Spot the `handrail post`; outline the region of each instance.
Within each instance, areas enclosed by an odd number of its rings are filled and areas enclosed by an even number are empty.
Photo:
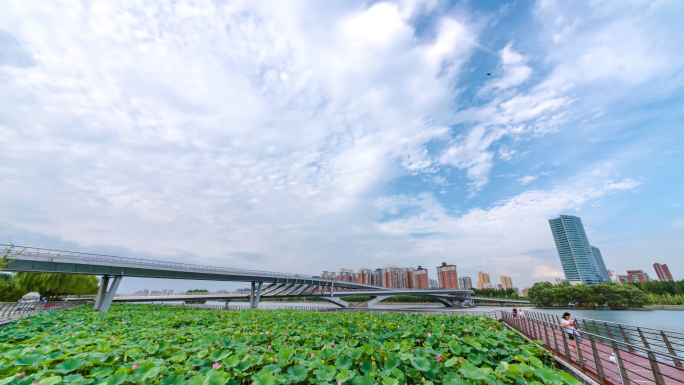
[[[595,333],[597,334],[599,338],[599,342],[603,343],[603,338],[601,338],[601,334],[599,333],[598,328],[595,321],[593,319],[592,322],[594,329]]]
[[[575,346],[578,358],[578,362],[580,367],[580,370],[584,372],[584,362],[582,354],[582,350],[581,346],[582,346],[578,341],[579,337],[580,338],[578,334],[575,334],[574,337],[573,342]]]
[[[556,355],[556,353],[551,346],[549,338],[548,329],[546,323],[544,323],[543,326],[546,339],[546,344],[548,348],[552,350],[553,354]]]
[[[561,329],[561,333],[562,335],[564,348],[566,360],[569,362],[571,361],[571,356],[569,352],[569,350],[566,333],[565,331]]]
[[[664,331],[661,330],[661,335],[665,344],[668,349],[669,353],[673,356],[677,356],[677,355]],[[682,362],[678,359],[674,359],[674,363],[676,367],[682,368],[683,367]]]
[[[665,385],[665,382],[662,376],[662,374],[657,363],[656,357],[655,356],[652,351],[649,350],[647,353],[648,353],[648,357],[649,363],[653,372],[655,381],[657,385]]]
[[[618,370],[622,384],[623,385],[630,385],[630,382],[627,375],[627,372],[624,366],[622,359],[620,355],[619,350],[615,341],[611,341],[615,357],[617,362]]]
[[[623,327],[622,328],[622,324],[618,324],[618,327],[624,340],[629,352],[632,353],[634,353],[634,351],[627,337]]]
[[[603,369],[603,365],[602,365],[600,356],[599,356],[593,336],[590,333],[588,336],[591,343],[593,357],[597,372],[599,383],[604,384],[605,384],[605,377]]]
[[[650,346],[645,336],[641,329],[642,328],[637,327],[636,329],[640,336],[643,344],[646,349],[649,349],[648,353],[647,351],[649,363],[653,372],[655,381],[657,385],[665,385],[664,381],[657,362],[655,356],[651,350],[650,352]]]

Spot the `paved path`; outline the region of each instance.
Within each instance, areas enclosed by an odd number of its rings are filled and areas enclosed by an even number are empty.
[[[673,361],[658,357],[654,362],[656,368],[652,367],[646,352],[641,353],[636,348],[633,353],[618,344],[618,350],[613,348],[612,343],[605,338],[593,337],[593,344],[589,336],[585,334],[583,343],[578,344],[581,361],[578,356],[578,352],[572,348],[573,341],[569,339],[562,329],[553,323],[527,317],[523,319],[506,319],[508,324],[534,340],[543,341],[545,347],[560,358],[569,363],[599,383],[610,385],[630,384],[639,385],[661,384],[670,385],[684,384],[684,369],[676,366]],[[617,364],[618,360],[617,355],[622,361],[623,368],[622,379]],[[658,372],[663,379],[656,382],[656,376]]]

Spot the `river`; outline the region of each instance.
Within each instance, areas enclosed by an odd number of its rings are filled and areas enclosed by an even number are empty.
[[[643,311],[613,310],[588,310],[562,309],[536,309],[524,307],[525,312],[529,310],[561,315],[566,311],[570,312],[572,317],[579,317],[651,328],[684,332],[684,312],[680,311],[653,310]],[[337,306],[327,303],[305,302],[290,303],[286,302],[272,302],[262,301],[259,306],[266,309],[279,308],[293,306],[299,306],[323,308],[333,308]],[[413,305],[379,304],[372,307],[379,309],[445,309],[441,306],[434,306],[419,304]],[[454,309],[453,312],[466,311],[490,311],[503,310],[510,311],[512,307],[484,306],[477,306],[460,309]],[[230,306],[249,307],[248,302],[231,302]],[[207,301],[206,305],[223,305],[226,303],[215,301]]]

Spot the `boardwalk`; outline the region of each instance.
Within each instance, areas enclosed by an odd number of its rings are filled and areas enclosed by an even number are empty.
[[[573,343],[553,316],[544,313],[526,312],[525,318],[513,318],[510,313],[504,313],[503,318],[507,324],[533,340],[541,341],[546,349],[600,384],[611,385],[649,384],[662,385],[684,384],[684,369],[678,356],[670,353],[676,353],[676,349],[671,347],[670,351],[651,350],[643,347],[624,342],[629,340],[624,330],[622,334],[623,339],[618,340],[602,335],[583,331],[582,335],[584,339],[583,343],[578,344],[579,349],[573,349]]]

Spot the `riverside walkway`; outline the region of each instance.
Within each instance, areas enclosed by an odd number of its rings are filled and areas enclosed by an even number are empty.
[[[581,318],[576,319],[581,331],[581,335],[584,340],[573,349],[573,342],[561,326],[558,316],[543,312],[525,311],[525,318],[513,317],[510,312],[502,312],[502,320],[511,327],[531,339],[539,342],[546,349],[559,359],[567,363],[597,383],[604,385],[675,385],[684,384],[684,333],[654,329]]]

